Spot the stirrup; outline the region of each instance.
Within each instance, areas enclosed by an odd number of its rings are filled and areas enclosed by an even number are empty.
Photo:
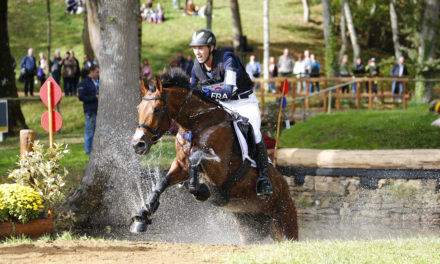
[[[268,197],[272,195],[273,194],[273,190],[272,185],[269,179],[267,178],[258,178],[256,182],[256,193],[258,197]]]

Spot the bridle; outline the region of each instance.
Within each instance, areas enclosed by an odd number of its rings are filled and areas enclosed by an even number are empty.
[[[173,118],[169,117],[169,112],[167,111],[168,107],[167,103],[166,90],[162,88],[162,96],[160,97],[142,97],[142,100],[151,101],[157,100],[161,100],[164,101],[164,106],[162,109],[158,125],[154,129],[144,123],[138,123],[138,128],[143,128],[150,132],[152,135],[151,140],[153,144],[157,143],[157,142],[167,130],[162,131],[163,120],[165,116],[165,113],[168,113],[168,117],[170,120],[174,120],[176,121],[185,107],[189,102],[191,99],[193,92],[193,90],[191,89],[185,101],[180,107],[175,117]]]

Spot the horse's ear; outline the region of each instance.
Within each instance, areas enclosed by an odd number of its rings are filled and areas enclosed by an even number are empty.
[[[159,76],[156,76],[155,83],[156,89],[158,89],[160,93],[162,93],[163,87],[162,88],[162,83]]]
[[[147,84],[144,79],[140,78],[142,79],[139,80],[141,93],[144,96],[147,92],[148,87],[147,89],[148,82]]]

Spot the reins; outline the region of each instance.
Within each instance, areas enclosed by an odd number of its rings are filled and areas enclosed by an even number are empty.
[[[190,90],[188,95],[185,101],[180,107],[175,117],[173,118],[170,117],[168,112],[167,111],[168,107],[166,94],[166,90],[162,88],[163,92],[161,97],[142,97],[142,100],[151,101],[156,100],[160,100],[164,101],[164,106],[162,109],[160,119],[157,127],[154,129],[147,125],[143,123],[138,123],[138,127],[141,127],[145,129],[151,133],[152,135],[151,139],[153,144],[157,143],[157,142],[167,130],[162,131],[163,120],[165,116],[165,113],[168,113],[168,117],[173,120],[177,120],[180,115],[184,109],[191,99],[193,94],[193,90]]]

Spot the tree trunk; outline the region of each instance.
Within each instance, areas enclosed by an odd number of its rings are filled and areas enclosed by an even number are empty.
[[[339,52],[338,61],[339,65],[341,63],[343,55],[346,53],[347,45],[346,25],[346,24],[344,8],[344,4],[346,0],[342,0],[341,9],[341,19],[340,24],[341,36],[342,44]]]
[[[100,54],[99,55],[100,41],[100,20],[98,16],[98,6],[99,0],[87,0],[86,2],[87,14],[87,18],[88,32],[89,38],[94,55],[98,58],[99,58]],[[94,58],[89,58],[92,59]]]
[[[66,202],[64,206],[77,213],[79,223],[95,226],[127,224],[133,209],[131,205],[136,201],[136,197],[132,197],[136,179],[139,175],[140,160],[131,147],[130,141],[135,129],[137,118],[136,106],[139,102],[139,49],[138,40],[139,0],[102,0],[98,5],[100,25],[100,50],[99,54],[100,72],[100,82],[99,105],[96,128],[91,155],[82,182],[73,195]]]
[[[50,0],[46,0],[47,14],[47,55],[48,61],[50,60],[51,52],[51,17],[50,4]],[[49,67],[49,71],[51,71],[51,67]]]
[[[351,9],[349,3],[349,1],[344,1],[344,11],[349,32],[353,50],[353,63],[355,63],[356,59],[360,57],[360,48],[358,42],[357,36],[353,21]]]
[[[306,0],[302,0],[303,7],[304,13],[303,19],[304,23],[308,23],[309,21],[310,12],[309,10],[308,1]]]
[[[240,40],[243,36],[241,23],[238,0],[230,0],[230,4],[232,19],[232,24],[233,44],[234,48],[238,48],[240,44]]]
[[[324,23],[323,21],[324,27],[323,27],[325,42],[325,65],[326,75],[329,77],[336,76],[336,67],[335,48],[335,44],[333,24],[331,18],[331,7],[330,0],[322,0],[323,5],[323,17]]]
[[[7,13],[8,1],[0,1],[0,74],[0,97],[18,97],[17,88],[15,82],[15,74],[12,66],[13,62],[9,44],[9,40],[7,22]],[[23,114],[22,114],[19,101],[14,101],[8,100],[8,131],[7,135],[18,135],[20,129],[27,128]],[[17,57],[17,65],[19,61]]]
[[[207,0],[206,11],[206,16],[207,28],[210,29],[212,28],[212,13],[213,1],[211,0]]]
[[[84,54],[88,55],[89,59],[92,60],[95,56],[90,37],[88,18],[88,14],[87,13],[90,11],[86,9],[86,15],[85,13],[84,16],[84,22],[82,36],[84,50]],[[87,1],[88,2],[91,0]]]
[[[398,21],[397,14],[395,8],[396,0],[391,0],[390,3],[390,17],[391,23],[392,33],[394,48],[395,55],[396,59],[397,59],[402,56],[400,44],[399,40],[399,36]]]
[[[264,54],[263,67],[264,71],[263,74],[264,79],[269,79],[269,65],[270,45],[270,37],[269,16],[269,0],[264,0],[263,5],[263,20],[264,40]],[[265,90],[268,85],[268,83],[265,83],[264,88]]]
[[[438,29],[440,2],[437,0],[425,0],[426,3],[421,30],[419,34],[420,45],[418,49],[418,64],[420,67],[418,68],[417,77],[419,79],[432,78],[434,71],[428,67],[426,70],[422,66],[434,58],[435,51],[438,46],[438,34],[436,30]],[[433,83],[416,82],[414,101],[417,103],[425,103],[430,101],[432,97],[432,93]]]

